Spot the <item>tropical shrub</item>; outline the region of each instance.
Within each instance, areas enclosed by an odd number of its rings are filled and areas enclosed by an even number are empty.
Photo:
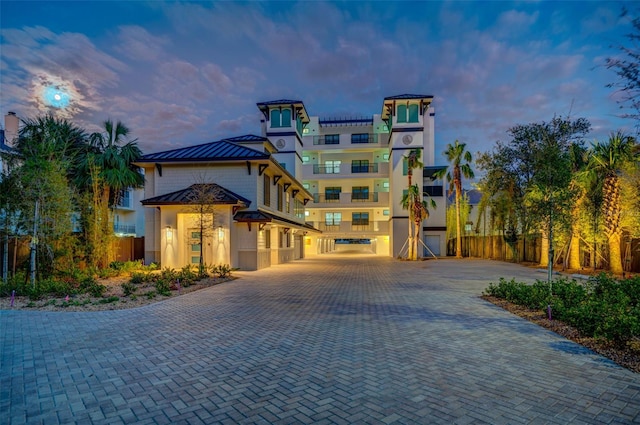
[[[550,304],[553,310],[553,317],[574,326],[585,336],[602,338],[622,346],[634,338],[640,337],[640,276],[628,279],[618,280],[608,274],[600,274],[584,284],[564,278],[557,279],[550,284],[554,295],[549,295],[549,283],[537,280],[533,285],[501,278],[497,284],[491,283],[483,293],[534,309],[543,310]]]
[[[157,294],[165,296],[171,296],[170,281],[161,278],[156,281],[155,286]]]

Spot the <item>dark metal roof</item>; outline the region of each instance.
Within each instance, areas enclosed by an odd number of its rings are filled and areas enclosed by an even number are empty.
[[[318,123],[322,126],[333,126],[350,124],[357,125],[372,125],[374,121],[373,117],[337,117],[331,118],[325,117],[327,118],[320,118]]]
[[[249,135],[238,136],[230,138],[226,138],[222,140],[228,141],[235,142],[262,142],[269,141],[269,139],[265,137],[254,135],[249,134]]]
[[[268,159],[270,155],[260,151],[236,144],[231,140],[242,141],[241,138],[245,138],[249,141],[253,141],[260,136],[247,135],[208,143],[144,155],[136,162],[149,162],[206,161],[242,160],[261,159]]]
[[[431,95],[427,95],[407,94],[404,94],[400,95],[393,96],[387,97],[385,97],[384,100],[399,100],[418,99],[424,99],[431,98],[432,100],[433,96]]]
[[[144,205],[189,205],[198,204],[206,200],[206,204],[214,204],[239,205],[249,206],[251,201],[225,188],[214,183],[206,183],[204,184],[194,184],[187,188],[177,191],[154,197],[140,201]]]
[[[4,129],[0,129],[0,151],[7,153],[17,153],[14,148],[11,147],[5,144],[5,131]]]
[[[235,214],[234,219],[239,222],[246,222],[269,223],[275,221],[301,228],[314,232],[321,233],[321,231],[306,223],[299,223],[289,219],[285,218],[263,211],[240,211]]]
[[[239,222],[255,222],[264,223],[271,222],[273,217],[264,213],[260,211],[240,211],[235,214],[234,219]]]
[[[300,100],[283,99],[268,101],[256,103],[260,111],[264,114],[266,119],[269,119],[269,106],[287,106],[291,105],[295,110],[300,117],[303,123],[309,123],[309,115],[305,108],[304,103]]]
[[[386,121],[393,115],[396,101],[407,100],[420,100],[421,109],[420,113],[423,114],[426,109],[431,103],[434,100],[432,95],[404,94],[400,95],[392,96],[384,98],[383,106],[381,116],[382,119]]]
[[[284,105],[299,104],[304,103],[300,100],[280,99],[281,100],[277,100],[262,102],[257,103],[258,107],[262,106],[279,105]]]
[[[14,149],[7,145],[3,142],[1,142],[0,145],[0,151],[8,153],[15,153]]]

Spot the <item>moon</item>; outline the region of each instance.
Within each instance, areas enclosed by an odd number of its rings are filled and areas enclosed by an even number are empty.
[[[43,95],[43,99],[46,105],[56,108],[64,108],[68,106],[71,100],[69,94],[62,90],[57,87],[50,86],[45,88]]]

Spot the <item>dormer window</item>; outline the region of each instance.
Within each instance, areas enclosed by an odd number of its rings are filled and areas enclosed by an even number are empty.
[[[291,113],[291,109],[287,108],[280,108],[276,109],[272,109],[270,113],[270,118],[271,128],[291,127],[292,117]]]
[[[415,104],[399,104],[397,107],[397,123],[419,123],[419,105]]]

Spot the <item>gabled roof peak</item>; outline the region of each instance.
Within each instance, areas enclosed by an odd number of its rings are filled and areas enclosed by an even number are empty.
[[[239,160],[266,159],[270,157],[269,154],[243,145],[239,143],[244,138],[248,139],[244,141],[264,140],[258,136],[248,135],[234,138],[220,140],[203,144],[143,155],[137,162],[141,163],[148,162],[178,162],[191,161],[195,162],[202,161],[218,161]]]

